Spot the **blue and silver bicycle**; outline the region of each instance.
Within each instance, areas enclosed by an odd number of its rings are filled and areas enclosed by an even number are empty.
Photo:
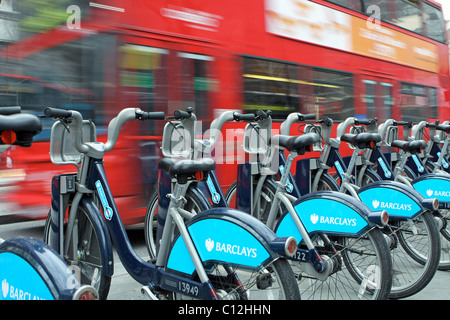
[[[96,142],[95,127],[91,121],[85,121],[79,112],[47,108],[45,112],[47,116],[59,119],[52,128],[51,147],[52,162],[59,164],[73,164],[77,166],[77,173],[55,176],[52,182],[52,207],[46,226],[46,241],[70,264],[81,268],[84,276],[83,281],[97,287],[102,298],[106,298],[113,269],[113,244],[125,269],[135,280],[143,285],[142,291],[152,299],[300,299],[299,292],[294,275],[286,258],[296,254],[297,242],[293,237],[278,237],[267,227],[255,219],[239,211],[226,208],[208,210],[195,215],[184,208],[186,192],[191,182],[202,180],[215,168],[215,162],[209,158],[194,161],[189,159],[176,160],[167,158],[160,161],[159,191],[160,195],[158,219],[161,224],[161,237],[158,243],[158,251],[152,261],[145,261],[136,254],[130,243],[110,189],[103,164],[103,153],[112,150],[117,141],[121,126],[129,120],[164,119],[164,114],[160,112],[147,113],[135,108],[124,109],[109,123],[107,143]]]

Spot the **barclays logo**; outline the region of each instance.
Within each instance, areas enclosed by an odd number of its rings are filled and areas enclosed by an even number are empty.
[[[381,209],[387,209],[400,210],[404,210],[411,211],[412,209],[412,205],[410,204],[404,204],[388,202],[381,202],[377,200],[373,200],[372,203],[373,208],[376,209],[380,208]]]
[[[450,191],[444,191],[436,190],[434,191],[430,189],[429,188],[426,192],[426,193],[429,197],[434,196],[450,197]]]
[[[205,247],[208,252],[210,252],[214,250],[217,252],[229,254],[233,255],[244,256],[252,258],[256,258],[257,256],[257,249],[238,245],[227,244],[218,242],[214,242],[211,238],[207,238],[205,242]]]
[[[317,214],[313,213],[310,217],[311,222],[315,225],[317,223],[334,225],[347,226],[356,226],[356,219],[352,219],[339,217],[323,216],[318,216]]]

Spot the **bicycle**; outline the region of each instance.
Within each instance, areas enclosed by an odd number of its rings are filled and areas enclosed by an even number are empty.
[[[296,269],[302,298],[320,298],[321,294],[330,299],[348,299],[352,298],[369,299],[386,299],[390,289],[390,259],[389,252],[380,230],[374,221],[381,224],[388,218],[385,212],[369,212],[363,204],[356,205],[354,199],[348,196],[340,194],[333,194],[323,193],[299,199],[298,203],[294,203],[295,208],[281,194],[279,199],[283,199],[283,204],[289,207],[285,215],[281,216],[278,223],[274,224],[274,217],[268,216],[264,219],[259,218],[278,234],[285,236],[292,233],[301,245],[297,249],[295,257],[291,259],[291,266]],[[240,115],[233,112],[225,113],[211,123],[209,139],[192,142],[185,141],[185,146],[198,145],[196,151],[187,149],[184,155],[201,154],[208,154],[212,151],[220,133],[221,128],[225,122],[244,119],[249,122],[250,127],[259,130],[261,124],[271,129],[271,119],[264,111],[258,111],[256,115]],[[335,205],[341,220],[346,214],[349,220],[356,222],[354,228],[350,227],[332,228],[326,223],[321,223],[319,215],[313,214],[310,207],[307,211],[301,209],[313,205],[331,205]],[[214,196],[214,190],[221,190],[213,170],[208,175],[212,177],[205,190],[208,196],[199,190],[198,185],[190,185],[186,199],[187,203],[196,203],[195,207],[200,207],[202,202],[207,202],[206,197],[210,198],[212,203],[217,200],[214,205],[219,206],[219,198]],[[305,136],[291,145],[296,149],[309,149],[311,142],[318,140],[317,136],[312,135],[305,140]],[[163,143],[163,152],[167,154],[170,150],[168,143]],[[247,133],[244,137],[244,144],[251,142],[252,138]],[[347,293],[343,293],[335,281],[341,285],[352,290],[347,289]],[[179,142],[177,138],[171,139],[165,134],[163,140]],[[302,211],[309,212],[310,216],[299,216]],[[147,218],[153,216],[155,212],[149,210]],[[158,211],[158,221],[165,213]],[[163,193],[160,193],[159,202],[164,201]],[[265,136],[270,138],[270,130],[264,132]],[[326,218],[331,219],[337,218],[325,214]],[[361,259],[361,255],[367,258],[373,255],[371,259]],[[177,127],[168,124],[168,129]],[[147,224],[146,228],[152,228],[152,224]],[[281,143],[287,139],[281,137]],[[190,197],[194,194],[199,197]],[[256,120],[257,124],[252,122]]]
[[[448,174],[444,171],[436,169],[436,166],[430,162],[422,163],[422,157],[418,156],[422,150],[426,149],[424,158],[429,160],[437,157],[441,164],[443,163],[445,150],[442,151],[441,157],[431,154],[431,150],[437,150],[436,141],[427,144],[424,140],[418,140],[414,137],[420,138],[424,135],[419,133],[427,126],[427,122],[422,122],[416,127],[408,126],[417,130],[412,130],[410,140],[398,140],[398,134],[397,125],[405,125],[389,118],[380,129],[380,133],[386,135],[385,143],[393,147],[399,148],[402,152],[401,160],[396,162],[394,169],[391,169],[390,163],[384,158],[379,146],[375,149],[372,159],[378,158],[377,163],[383,163],[383,169],[392,180],[398,181],[415,189],[425,198],[436,197],[439,201],[439,211],[434,214],[441,236],[441,256],[439,266],[439,270],[448,270],[450,267],[450,258],[448,254],[449,245],[447,241],[450,240],[448,226],[447,222],[449,217],[448,209],[450,204],[446,192],[450,186],[450,182]],[[431,128],[441,128],[445,130],[446,126],[436,125],[435,123],[430,125]],[[426,172],[432,168],[437,171],[431,173]],[[419,168],[423,168],[423,173],[420,172]],[[415,173],[421,173],[418,177]],[[384,178],[386,175],[380,175]],[[410,158],[414,158],[413,162]]]
[[[438,232],[430,212],[437,210],[438,201],[434,199],[425,199],[412,189],[398,183],[377,182],[365,188],[360,188],[354,184],[353,169],[357,161],[358,154],[367,147],[373,147],[380,138],[376,133],[352,134],[343,135],[347,128],[355,122],[354,118],[349,119],[338,126],[337,133],[342,135],[345,139],[330,139],[332,119],[326,118],[319,122],[323,127],[323,131],[314,125],[305,128],[305,135],[315,132],[323,134],[324,147],[316,146],[322,153],[320,158],[298,160],[297,165],[297,173],[295,179],[290,176],[290,181],[295,181],[286,188],[286,193],[297,194],[304,194],[305,190],[310,190],[311,182],[313,186],[322,186],[330,190],[337,190],[348,193],[365,204],[372,210],[386,209],[392,218],[389,224],[390,228],[385,229],[385,236],[388,237],[394,264],[396,265],[406,260],[420,260],[425,266],[415,274],[409,274],[407,280],[406,278],[395,281],[391,291],[390,298],[396,298],[407,297],[421,290],[432,279],[439,261],[439,240]],[[411,234],[409,230],[423,225],[426,232],[428,242],[427,251],[421,253],[419,245],[414,245],[411,237],[406,237]],[[338,149],[341,140],[352,143],[354,149],[347,168],[347,162],[341,157]],[[290,115],[280,128],[282,132],[286,133],[290,132],[290,126],[296,122],[301,122],[306,119],[301,115],[295,113]],[[332,165],[340,169],[340,175],[344,178],[340,186],[333,180],[327,182],[330,178],[327,171]],[[395,203],[398,199],[402,199],[405,205],[411,206],[412,210],[408,212],[387,207],[382,207],[384,203]],[[266,207],[273,208],[272,196],[273,192],[265,191],[266,196],[258,197],[259,201],[266,202]],[[286,171],[285,162],[290,164],[290,159],[285,160],[281,150],[279,167]],[[361,124],[371,125],[371,131],[375,130],[374,121],[357,121]],[[269,183],[263,183],[267,185],[264,190],[274,190]],[[399,237],[402,241],[402,247],[397,247]],[[396,266],[400,270],[407,271],[407,269]],[[262,179],[257,174],[255,179]],[[353,132],[360,132],[359,128]],[[397,275],[402,274],[396,270]],[[328,180],[323,178],[328,175]],[[306,187],[302,189],[298,185]],[[405,248],[404,252],[399,250]]]
[[[97,299],[98,294],[92,286],[81,286],[72,269],[60,258],[58,254],[42,241],[27,237],[17,237],[6,240],[0,239],[0,273],[1,289],[0,300],[92,300]],[[31,114],[21,114],[21,107],[2,107],[0,110],[1,152],[11,145],[26,147],[31,146],[33,137],[42,131],[42,125],[39,118]]]
[[[72,264],[84,263],[81,267],[88,271],[89,263],[95,258],[95,269],[84,280],[98,286],[101,298],[106,298],[109,281],[113,273],[112,248],[113,244],[125,269],[135,280],[143,285],[142,291],[149,299],[179,299],[184,298],[207,299],[262,299],[266,298],[299,299],[300,295],[293,274],[285,257],[295,255],[296,241],[291,237],[279,238],[260,222],[236,210],[209,210],[195,216],[183,209],[185,192],[190,181],[202,180],[215,166],[213,159],[207,158],[196,161],[187,160],[162,159],[158,165],[160,171],[159,190],[167,189],[165,203],[159,206],[167,213],[158,253],[155,259],[146,262],[136,254],[130,243],[109,187],[103,165],[103,155],[114,148],[122,125],[129,120],[164,119],[164,114],[160,112],[144,112],[137,108],[125,108],[108,124],[108,138],[106,144],[94,140],[94,123],[82,119],[80,112],[47,108],[44,114],[59,120],[52,128],[51,154],[56,163],[77,163],[78,173],[58,176],[53,179],[53,196],[52,207],[46,230],[46,240]],[[68,223],[64,224],[66,209],[70,204]],[[107,278],[105,283],[100,277]],[[172,191],[172,179],[175,180]]]

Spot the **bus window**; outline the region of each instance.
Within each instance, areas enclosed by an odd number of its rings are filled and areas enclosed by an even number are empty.
[[[429,107],[430,110],[428,115],[430,118],[437,119],[438,117],[438,92],[437,88],[429,87],[428,87]]]
[[[84,117],[93,119],[99,127],[104,124],[104,109],[103,104],[105,89],[115,87],[114,77],[106,79],[103,70],[107,69],[105,66],[111,63],[109,55],[105,53],[104,48],[115,47],[115,36],[105,35],[94,35],[29,54],[23,53],[24,59],[1,59],[0,64],[3,68],[0,74],[0,93],[2,105],[12,104],[19,105],[27,112],[41,114],[45,106],[69,109],[76,109],[82,112]],[[36,137],[36,141],[49,139],[49,128],[45,123],[43,133]],[[43,119],[46,123],[50,123],[51,119]]]
[[[376,12],[378,14],[379,12],[381,20],[384,21],[391,22],[392,10],[392,1],[386,0],[361,0],[361,6],[362,4],[361,12],[365,14],[371,15]],[[377,9],[377,11],[374,11],[374,5]]]
[[[299,110],[299,102],[298,73],[296,65],[266,60],[244,57],[243,75],[244,93],[244,109],[250,113],[258,109],[272,110],[274,118],[282,118],[291,113]]]
[[[312,84],[314,87],[314,94],[317,106],[316,112],[318,117],[329,116],[336,121],[340,121],[344,120],[348,117],[354,115],[354,98],[353,75],[349,73],[323,69],[314,68],[314,79]]]
[[[214,58],[206,55],[188,53],[184,52],[179,52],[178,55],[181,59],[181,80],[182,100],[183,110],[189,107],[193,107],[196,115],[199,120],[206,120],[210,118],[210,114],[209,113],[212,109],[209,103],[209,95],[210,91],[214,90],[214,82],[210,76],[210,65]]]
[[[406,0],[396,1],[397,7],[396,16],[393,22],[395,25],[420,34],[423,34],[422,18],[419,0],[412,0],[404,1]]]
[[[118,61],[119,67],[119,76],[123,102],[124,106],[138,105],[143,111],[165,111],[167,107],[167,58],[168,50],[138,45],[126,44],[119,47],[119,57]],[[161,129],[161,125],[155,125],[154,121],[146,121],[143,125],[143,134],[147,134],[154,135],[159,133],[155,130]]]
[[[426,89],[424,86],[414,84],[406,83],[401,83],[401,114],[402,120],[406,121],[410,121],[417,122],[422,120],[427,119],[427,115],[428,101]]]
[[[392,118],[393,94],[393,84],[386,82],[375,81],[375,80],[364,79],[363,82],[365,93],[363,97],[363,101],[366,105],[366,110],[367,118],[370,119],[377,118],[382,121]]]
[[[437,8],[427,3],[422,3],[423,8],[424,20],[426,35],[430,38],[434,40],[442,42],[446,42],[445,32],[443,19],[442,12]]]

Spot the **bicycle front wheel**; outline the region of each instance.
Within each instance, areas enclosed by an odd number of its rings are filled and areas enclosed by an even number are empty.
[[[103,261],[101,253],[100,242],[99,237],[93,223],[89,212],[84,205],[80,204],[76,213],[75,223],[72,232],[67,249],[64,253],[64,259],[68,265],[75,267],[79,270],[80,280],[81,284],[91,285],[96,288],[99,294],[99,299],[103,300],[107,298],[109,292],[111,281],[111,277],[103,275],[103,267],[107,262]],[[44,227],[44,242],[49,243],[48,239],[51,217],[51,210]],[[69,231],[65,228],[65,233]]]
[[[158,201],[158,193],[156,190],[153,194],[149,202],[146,213],[144,223],[144,232],[147,250],[148,250],[150,258],[154,259],[156,256],[157,248],[156,244],[157,234],[157,223]],[[198,197],[189,188],[185,196],[187,202],[184,209],[193,213],[199,213],[204,211],[208,209]]]

